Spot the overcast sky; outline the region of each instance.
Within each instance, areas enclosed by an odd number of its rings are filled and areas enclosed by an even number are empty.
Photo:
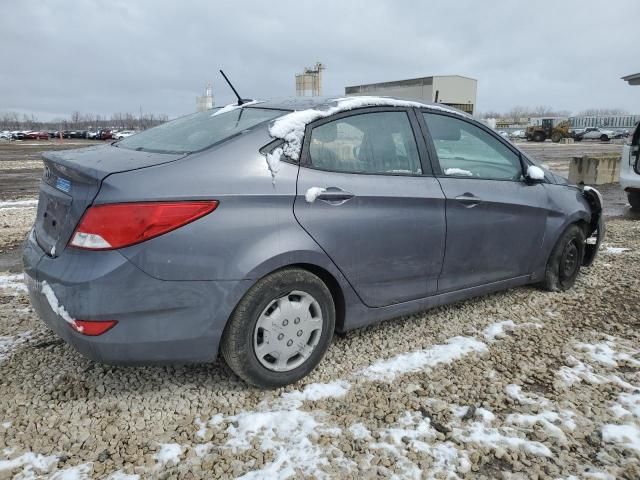
[[[222,67],[244,97],[263,98],[295,95],[294,75],[319,60],[327,65],[323,94],[344,94],[344,86],[442,74],[460,74],[478,79],[478,110],[507,110],[515,106],[545,106],[575,112],[589,108],[620,108],[640,114],[640,87],[630,87],[619,77],[640,71],[640,58],[637,51],[640,41],[640,1],[616,1],[428,1],[295,1],[131,0],[83,1],[76,0],[2,1],[0,21],[0,112],[10,110],[36,114],[42,120],[68,116],[74,110],[88,113],[143,112],[165,113],[172,117],[195,111],[195,96],[203,94],[205,83],[213,82],[216,105],[229,103],[233,97],[217,72]]]

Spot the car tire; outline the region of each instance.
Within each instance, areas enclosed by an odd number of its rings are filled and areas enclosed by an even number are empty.
[[[322,359],[331,341],[335,327],[335,308],[331,292],[319,277],[303,269],[287,268],[273,273],[259,280],[244,296],[235,309],[223,333],[221,341],[221,353],[228,366],[240,377],[248,383],[261,388],[276,388],[296,382],[312,371]],[[265,353],[272,343],[275,350]],[[302,308],[299,318],[297,308]],[[284,358],[285,364],[281,363],[280,358]],[[304,305],[309,304],[305,312]]]
[[[609,141],[609,137],[608,136],[603,134],[602,136],[601,134],[600,141],[604,142],[608,142]]]
[[[551,253],[547,262],[544,281],[539,285],[545,290],[554,292],[565,291],[571,288],[574,284],[582,265],[585,252],[585,243],[586,239],[584,230],[575,224],[571,224],[565,231],[558,240]]]
[[[551,138],[553,143],[559,143],[562,138],[562,135],[559,133],[553,133]]]
[[[640,211],[640,192],[636,191],[630,191],[632,192],[627,192],[627,197],[632,210],[636,211]]]

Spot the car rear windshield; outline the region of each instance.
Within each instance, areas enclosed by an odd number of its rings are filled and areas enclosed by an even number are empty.
[[[257,108],[237,108],[229,111],[211,110],[188,115],[166,123],[126,138],[116,143],[116,146],[129,149],[165,153],[189,153],[201,150],[228,139],[259,124],[287,113],[283,111]]]

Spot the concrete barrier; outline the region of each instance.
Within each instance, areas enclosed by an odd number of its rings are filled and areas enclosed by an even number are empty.
[[[569,181],[578,184],[598,185],[610,183],[615,183],[619,181],[619,166],[621,156],[617,154],[613,155],[604,154],[597,156],[587,156],[573,157],[570,162],[569,171]]]

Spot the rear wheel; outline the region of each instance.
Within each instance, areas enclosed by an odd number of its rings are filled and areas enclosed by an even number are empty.
[[[573,224],[564,232],[554,247],[549,257],[546,268],[545,277],[540,286],[549,291],[563,291],[567,290],[573,286],[581,267],[584,257],[586,240],[584,231],[577,225]]]
[[[609,141],[609,137],[607,135],[603,134],[602,136],[601,134],[600,140],[603,142],[607,142]]]
[[[554,143],[558,143],[562,139],[562,135],[559,133],[553,133],[551,138]]]
[[[313,370],[323,357],[330,343],[335,325],[335,310],[331,294],[320,278],[305,270],[292,268],[278,271],[258,281],[240,301],[226,327],[221,340],[221,352],[226,362],[235,373],[249,383],[264,388],[274,388],[296,382]]]
[[[640,192],[634,191],[630,191],[632,192],[627,192],[627,194],[628,200],[632,210],[639,211],[640,211]]]
[[[533,135],[533,141],[538,142],[544,142],[546,138],[545,134],[541,132],[535,132]]]

